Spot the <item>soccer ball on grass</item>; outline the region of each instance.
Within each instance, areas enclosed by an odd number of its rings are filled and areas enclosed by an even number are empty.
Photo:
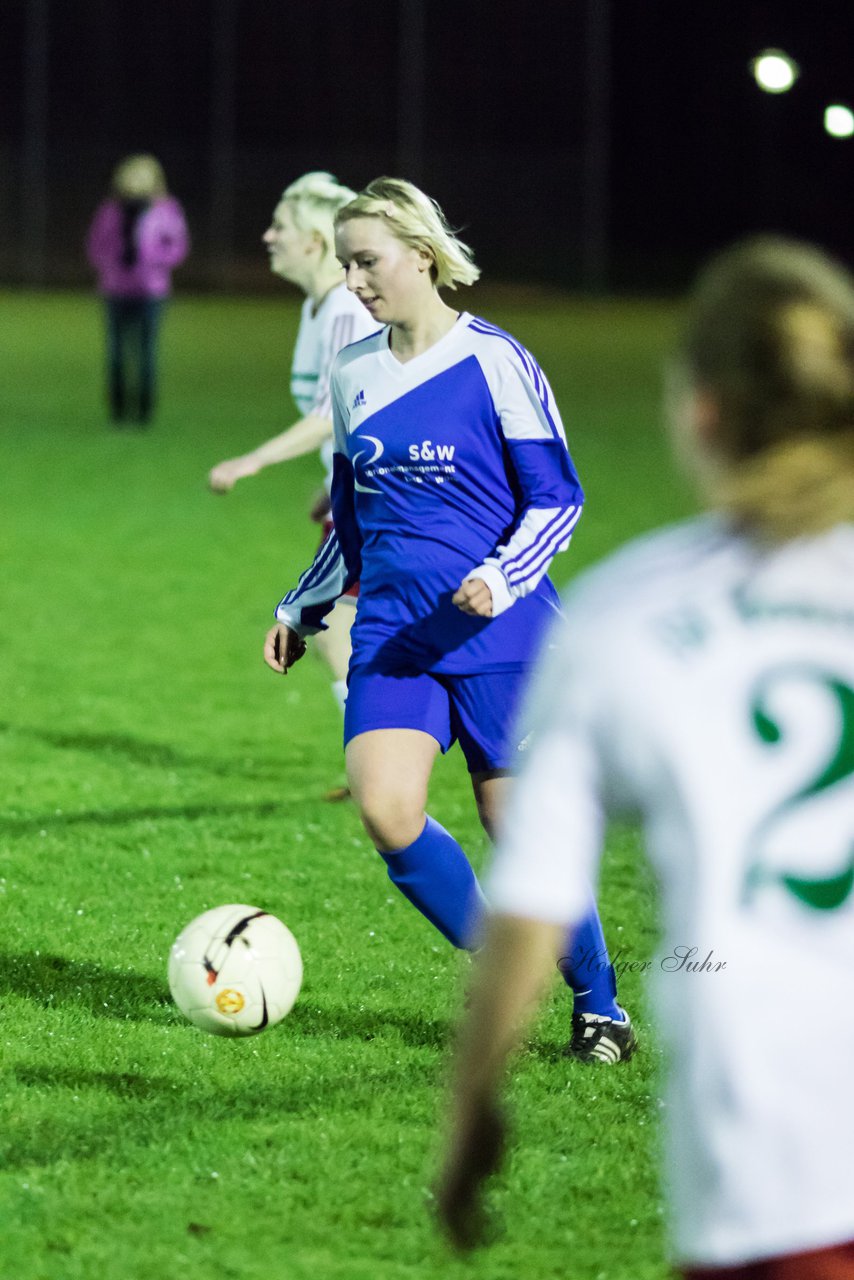
[[[297,999],[302,979],[302,962],[299,947],[289,929],[274,916],[255,907],[231,903],[207,911],[187,924],[171,948],[168,970],[169,987],[178,1009],[197,1027],[213,1034],[228,1036],[251,1036],[283,1020]]]

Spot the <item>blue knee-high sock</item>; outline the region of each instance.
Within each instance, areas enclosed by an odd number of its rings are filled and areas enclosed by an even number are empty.
[[[422,833],[413,843],[401,849],[380,853],[387,865],[390,879],[411,903],[455,946],[462,949],[473,948],[484,907],[484,899],[473,870],[462,848],[442,826],[428,816]]]
[[[574,926],[567,937],[563,955],[558,963],[562,976],[574,992],[574,1012],[579,1013],[592,1013],[620,1020],[625,1016],[616,999],[617,994],[615,972],[609,955],[597,909],[594,903],[589,912],[578,925]]]

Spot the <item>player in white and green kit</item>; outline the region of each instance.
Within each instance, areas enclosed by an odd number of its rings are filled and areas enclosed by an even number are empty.
[[[246,453],[219,463],[209,473],[210,488],[219,493],[229,492],[240,479],[256,475],[265,468],[318,451],[325,473],[325,491],[316,499],[311,517],[323,526],[323,537],[328,537],[332,527],[328,495],[331,484],[333,433],[330,381],[334,360],[342,348],[375,332],[379,326],[347,286],[334,250],[334,217],[356,194],[328,173],[320,171],[305,174],[285,189],[263,238],[274,274],[298,286],[305,295],[292,359],[290,389],[300,417],[285,430]],[[346,696],[346,677],[350,653],[349,635],[359,586],[354,586],[336,609],[318,643],[318,651],[333,675],[333,693],[342,709]]]
[[[450,1233],[464,1245],[476,1235],[477,1183],[494,1161],[500,1124],[493,1109],[501,1066],[520,1014],[550,966],[559,935],[583,913],[610,816],[639,814],[663,896],[665,936],[653,991],[670,1061],[665,1115],[674,1251],[687,1276],[755,1280],[842,1280],[854,1276],[854,574],[854,287],[844,271],[807,246],[764,238],[738,246],[714,262],[700,282],[673,377],[674,424],[716,513],[636,542],[576,586],[530,700],[531,742],[486,890],[495,913],[461,1047],[456,1086],[456,1123],[440,1201]]]

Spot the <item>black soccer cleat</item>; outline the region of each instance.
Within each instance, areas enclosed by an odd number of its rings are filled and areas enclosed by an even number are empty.
[[[575,1013],[572,1018],[572,1036],[564,1051],[565,1055],[583,1063],[599,1062],[610,1065],[629,1060],[637,1049],[637,1039],[630,1019],[626,1013],[624,1021],[619,1022],[609,1017],[588,1013]]]

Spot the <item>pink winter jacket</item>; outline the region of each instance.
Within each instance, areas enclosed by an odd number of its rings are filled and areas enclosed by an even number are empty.
[[[154,199],[140,216],[135,229],[136,259],[132,266],[123,266],[123,213],[122,202],[114,197],[105,201],[97,209],[88,233],[86,245],[88,260],[97,271],[99,292],[110,297],[132,297],[163,298],[169,294],[171,271],[184,260],[189,250],[189,237],[181,204],[171,196]]]

